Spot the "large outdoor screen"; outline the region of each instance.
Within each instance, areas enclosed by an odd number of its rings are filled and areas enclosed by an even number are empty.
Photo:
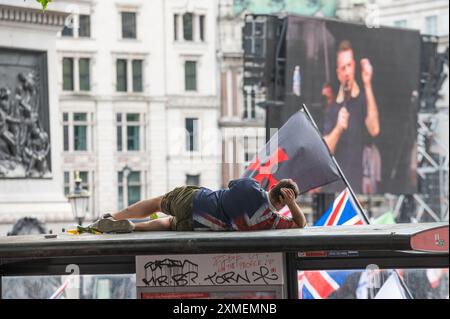
[[[385,193],[413,193],[416,189],[416,120],[420,65],[420,32],[387,27],[371,28],[358,24],[296,16],[289,16],[286,37],[286,86],[285,105],[275,110],[270,111],[269,126],[278,127],[304,103],[310,110],[330,150],[356,193],[364,194]],[[342,189],[342,185],[330,185],[320,190],[324,192],[334,192]]]

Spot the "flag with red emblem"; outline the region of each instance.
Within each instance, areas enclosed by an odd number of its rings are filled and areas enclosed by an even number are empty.
[[[299,111],[292,115],[289,119],[272,137],[259,153],[248,167],[243,176],[256,179],[265,190],[270,190],[280,180],[286,178],[292,178],[297,184],[301,193],[304,193],[311,189],[325,185],[340,179],[341,178],[335,165],[325,144],[322,140],[320,134],[303,111]]]

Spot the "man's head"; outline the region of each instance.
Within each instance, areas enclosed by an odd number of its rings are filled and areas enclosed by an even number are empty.
[[[355,77],[355,62],[353,50],[350,41],[344,39],[339,45],[336,58],[337,58],[337,68],[336,70],[338,79],[342,86],[343,85],[348,84],[348,89],[351,90],[353,86]]]
[[[281,179],[269,192],[269,197],[270,201],[277,211],[281,209],[285,206],[283,197],[281,191],[282,188],[287,188],[292,189],[295,194],[296,198],[299,194],[299,189],[297,184],[291,179]]]

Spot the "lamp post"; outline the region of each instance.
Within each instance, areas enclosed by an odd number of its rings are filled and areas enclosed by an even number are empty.
[[[126,166],[122,169],[122,178],[123,196],[124,208],[128,206],[128,179],[129,175],[132,171],[132,170],[128,165],[124,165]]]
[[[81,227],[86,214],[88,207],[89,199],[90,195],[88,191],[84,190],[81,186],[82,179],[80,177],[79,171],[75,171],[75,188],[73,192],[69,194],[68,198],[71,205],[73,214],[75,219]],[[83,295],[84,287],[83,278],[84,277],[80,276],[80,283],[79,298],[81,299]]]
[[[90,195],[88,191],[84,190],[81,186],[82,181],[80,177],[79,171],[75,171],[75,189],[68,197],[71,204],[73,214],[75,219],[78,223],[81,226],[85,217],[86,217],[86,213],[88,208],[89,199]]]

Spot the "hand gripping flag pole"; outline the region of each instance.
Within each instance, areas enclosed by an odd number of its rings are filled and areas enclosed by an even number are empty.
[[[357,206],[359,211],[361,215],[364,219],[367,224],[370,224],[370,221],[366,213],[355,194],[343,172],[334,156],[330,151],[318,127],[305,104],[303,103],[301,108],[306,114],[308,118],[311,122],[319,135],[322,141],[325,145],[333,162],[334,163],[341,178],[347,188],[348,188],[350,195]],[[414,299],[410,291],[406,285],[403,279],[400,275],[396,269],[394,269],[394,273],[397,275],[399,280],[409,299]]]

